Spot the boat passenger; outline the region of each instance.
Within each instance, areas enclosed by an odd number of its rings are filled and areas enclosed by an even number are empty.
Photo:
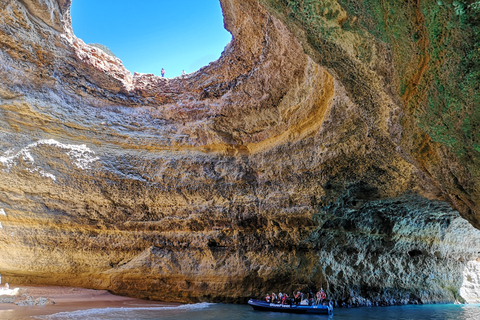
[[[322,304],[325,299],[326,301],[326,294],[323,289],[322,287],[321,290],[316,294],[317,300],[317,304]]]
[[[302,296],[301,292],[298,291],[294,298],[294,302],[295,304],[299,304],[302,300]]]
[[[271,296],[267,293],[266,298],[266,302],[269,302],[270,304],[271,300]]]
[[[277,303],[278,298],[276,294],[274,293],[272,293],[272,296],[271,303]]]

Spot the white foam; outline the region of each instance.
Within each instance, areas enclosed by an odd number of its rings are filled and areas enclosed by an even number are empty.
[[[0,208],[0,215],[6,216],[6,212],[5,211],[3,208]]]
[[[35,158],[33,154],[34,149],[42,145],[47,145],[66,150],[66,153],[77,168],[84,170],[90,169],[91,164],[100,159],[95,156],[95,152],[93,151],[84,144],[80,145],[66,144],[61,143],[53,139],[47,139],[45,140],[40,140],[25,147],[18,152],[14,154],[12,150],[7,151],[4,156],[0,156],[0,162],[9,169],[18,164],[18,160],[22,159],[34,168],[28,168],[26,169],[32,173],[37,172],[42,176],[55,180],[57,179],[53,174],[46,172],[39,167],[35,167]]]
[[[215,304],[209,303],[200,303],[196,304],[190,304],[173,307],[132,307],[110,308],[99,308],[93,309],[81,310],[70,312],[60,312],[52,315],[38,316],[33,317],[39,319],[47,319],[45,320],[54,319],[94,319],[97,317],[104,315],[111,315],[114,313],[119,314],[123,314],[134,311],[157,311],[180,310],[193,310],[191,311],[205,309]]]

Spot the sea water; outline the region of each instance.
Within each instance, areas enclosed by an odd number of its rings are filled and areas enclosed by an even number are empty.
[[[183,319],[207,320],[214,319],[224,319],[231,320],[250,319],[254,320],[267,319],[332,319],[339,320],[350,319],[409,320],[480,320],[480,305],[447,305],[443,304],[431,305],[414,305],[386,307],[336,308],[332,316],[322,315],[301,315],[273,312],[255,311],[248,305],[214,304],[206,303],[195,304],[172,307],[149,307],[127,308],[105,308],[63,312],[46,316],[36,316],[31,319],[53,320],[72,319],[106,320],[133,319],[170,319],[174,320]]]

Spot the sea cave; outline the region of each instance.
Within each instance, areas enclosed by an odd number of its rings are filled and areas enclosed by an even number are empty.
[[[71,0],[0,0],[0,273],[8,282],[104,289],[117,294],[146,299],[186,303],[200,301],[242,303],[265,292],[323,288],[336,303],[356,306],[451,302],[480,302],[480,79],[479,1],[384,1],[318,0],[314,1],[220,0],[226,28],[233,36],[218,60],[186,76],[170,78],[128,71],[118,59],[74,36],[70,14]]]

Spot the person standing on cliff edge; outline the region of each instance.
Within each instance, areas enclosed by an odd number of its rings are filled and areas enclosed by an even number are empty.
[[[161,76],[164,77],[165,75],[165,70],[163,67],[161,70]]]

